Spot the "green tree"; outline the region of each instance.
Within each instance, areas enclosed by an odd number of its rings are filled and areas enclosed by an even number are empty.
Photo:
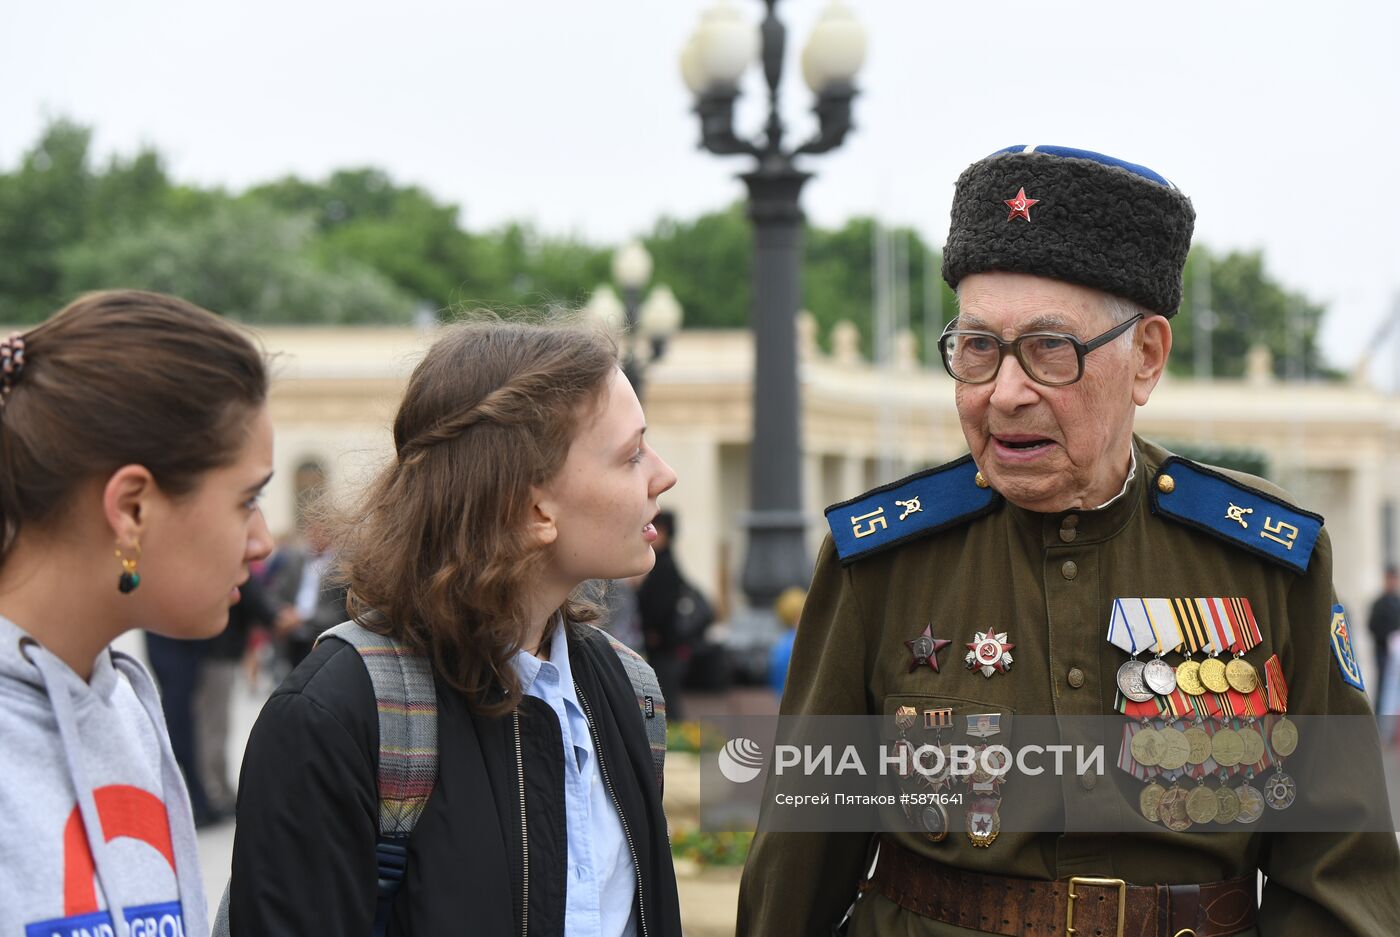
[[[659,221],[645,242],[655,259],[655,278],[670,285],[684,308],[687,328],[740,328],[749,325],[752,299],[751,281],[753,248],[752,231],[741,202],[723,211],[704,214],[689,222],[670,218]],[[827,340],[833,325],[844,318],[853,321],[861,331],[863,347],[870,349],[873,327],[875,220],[856,217],[835,231],[810,224],[805,227],[802,278],[802,305],[814,314],[823,341]],[[913,229],[902,228],[889,231],[892,243],[902,241],[908,262],[907,295],[910,327],[919,335],[923,330],[927,246]],[[953,313],[953,294],[939,281],[945,318]]]
[[[92,175],[88,165],[89,131],[70,122],[56,121],[48,126],[34,146],[23,155],[17,171],[0,176],[0,289],[6,319],[23,322],[37,321],[52,311],[59,293],[58,252],[85,236],[91,215]]]
[[[1183,304],[1173,322],[1174,348],[1169,362],[1172,373],[1193,374],[1196,366],[1198,301],[1205,299],[1215,316],[1210,336],[1210,373],[1217,377],[1243,376],[1247,350],[1260,343],[1272,351],[1276,377],[1338,378],[1339,374],[1325,364],[1317,343],[1325,307],[1285,287],[1267,273],[1261,251],[1234,251],[1221,255],[1199,246],[1193,248],[1186,268]],[[1202,295],[1203,274],[1209,276],[1209,296]]]
[[[440,203],[421,188],[397,186],[380,170],[363,168],[336,172],[323,182],[308,182],[292,177],[250,189],[245,198],[313,219],[317,227],[316,249],[326,264],[333,266],[349,260],[374,268],[406,292],[440,309],[459,299],[459,292],[477,265],[475,240],[458,225],[459,209],[455,205]]]
[[[178,295],[237,319],[252,323],[373,323],[410,321],[414,312],[415,300],[371,267],[345,258],[327,265],[314,248],[315,225],[310,218],[279,212],[263,204],[226,202],[190,222],[163,219],[104,238],[84,241],[61,252],[62,292],[70,296],[87,290],[120,286],[149,289]]]
[[[706,213],[689,222],[667,217],[660,219],[644,242],[654,259],[654,280],[669,284],[684,310],[686,328],[739,328],[748,325],[750,312],[753,245],[752,230],[740,202],[722,211]]]

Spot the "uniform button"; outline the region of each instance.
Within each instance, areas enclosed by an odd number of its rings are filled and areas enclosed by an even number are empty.
[[[1079,782],[1082,789],[1086,791],[1091,791],[1095,788],[1097,781],[1097,775],[1091,773],[1087,773],[1079,777]]]
[[[1079,667],[1074,667],[1069,670],[1067,676],[1067,681],[1071,687],[1077,689],[1083,686],[1085,679],[1084,673]]]
[[[1061,570],[1063,577],[1067,580],[1072,580],[1076,578],[1078,571],[1077,565],[1073,560],[1068,560],[1063,563]]]
[[[1068,527],[1062,527],[1059,531],[1059,538],[1063,541],[1061,542],[1069,543],[1073,542],[1077,536],[1077,532],[1075,529]]]

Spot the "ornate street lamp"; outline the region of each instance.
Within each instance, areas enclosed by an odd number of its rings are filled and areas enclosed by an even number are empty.
[[[621,299],[609,284],[602,284],[595,291],[584,308],[585,313],[601,322],[618,336],[623,346],[623,370],[640,399],[643,392],[643,379],[646,366],[664,356],[668,339],[681,327],[683,309],[668,286],[658,283],[642,301],[642,292],[650,279],[653,267],[652,257],[640,242],[633,240],[615,252],[612,262],[613,279],[622,289]],[[641,351],[638,346],[638,338],[648,340],[649,348]]]
[[[778,109],[778,90],[786,44],[786,28],[776,17],[777,0],[764,0],[767,13],[756,31],[728,0],[721,0],[706,13],[681,54],[682,76],[695,96],[703,148],[720,155],[745,154],[755,157],[757,166],[741,175],[749,191],[749,214],[754,230],[753,304],[751,322],[755,337],[754,422],[750,452],[751,510],[745,519],[748,541],[741,584],[750,604],[748,617],[772,618],[772,604],[784,587],[807,583],[811,572],[804,541],[799,394],[796,355],[796,318],[800,305],[800,272],[803,216],[798,202],[802,186],[812,175],[796,167],[797,156],[827,152],[840,145],[852,127],[851,102],[856,93],[853,81],[865,58],[866,33],[843,0],[833,0],[821,15],[802,54],[803,75],[816,97],[817,134],[794,147],[784,145],[785,128]],[[740,76],[757,57],[761,62],[769,93],[769,112],[762,138],[748,139],[736,134],[733,117]],[[756,625],[761,630],[776,629],[776,622]]]

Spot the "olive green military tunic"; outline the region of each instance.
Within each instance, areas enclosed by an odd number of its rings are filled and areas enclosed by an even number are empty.
[[[918,537],[842,566],[829,536],[821,552],[794,645],[782,714],[891,716],[899,705],[973,712],[1097,717],[1113,713],[1117,669],[1127,657],[1104,639],[1115,597],[1247,596],[1259,620],[1262,642],[1247,655],[1258,670],[1276,653],[1288,684],[1288,714],[1367,714],[1366,695],[1343,680],[1329,647],[1333,586],[1331,544],[1322,530],[1304,575],[1251,553],[1233,543],[1150,511],[1149,494],[1168,452],[1135,438],[1137,470],[1125,493],[1101,509],[1038,515],[1005,502],[963,524]],[[951,866],[985,873],[1046,880],[1105,875],[1138,884],[1208,883],[1260,870],[1267,876],[1256,933],[1264,935],[1400,935],[1400,853],[1393,833],[1261,833],[1245,827],[1207,832],[1115,834],[1002,833],[989,848],[973,848],[957,823],[944,841],[935,844],[915,833],[884,833],[909,849]],[[856,894],[871,837],[862,833],[759,833],[748,859],[741,888],[738,935],[828,935]],[[972,932],[909,912],[872,890],[859,901],[850,926],[851,935],[966,935]],[[1132,809],[1134,780],[1112,766],[1116,752],[1109,751],[1107,776],[1092,783],[1068,774],[1059,781],[1065,814]],[[988,628],[1008,632],[1016,663],[989,679],[962,666],[967,641]],[[937,674],[925,666],[910,672],[908,642],[932,621],[934,636],[953,640]],[[1266,481],[1224,472],[1253,488],[1284,497]],[[1379,761],[1379,745],[1355,755],[1371,764]]]

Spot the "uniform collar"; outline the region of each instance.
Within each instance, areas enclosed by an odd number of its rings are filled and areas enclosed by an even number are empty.
[[[1134,434],[1128,475],[1119,493],[1099,507],[1046,513],[1030,511],[1006,501],[1008,511],[1025,529],[1040,538],[1044,547],[1057,547],[1090,544],[1107,540],[1120,533],[1140,508],[1146,497],[1146,478],[1152,473],[1143,449],[1143,442]]]

